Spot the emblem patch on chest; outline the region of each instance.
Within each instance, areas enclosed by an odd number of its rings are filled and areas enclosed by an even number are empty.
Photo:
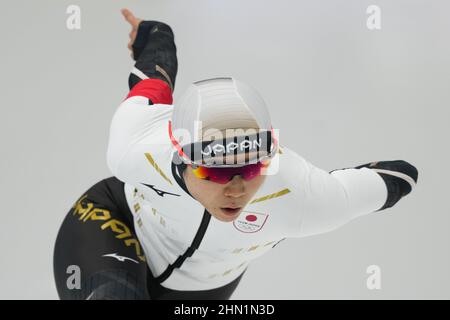
[[[268,217],[268,214],[247,211],[243,211],[236,220],[233,221],[233,224],[237,230],[246,233],[254,233],[260,231],[264,225]]]

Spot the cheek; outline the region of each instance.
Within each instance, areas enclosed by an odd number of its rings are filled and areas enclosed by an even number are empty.
[[[206,180],[199,179],[192,175],[188,174],[185,180],[187,186],[192,195],[198,200],[202,202],[209,202],[216,197],[217,194],[221,192],[221,187],[217,184],[210,181]]]
[[[247,185],[247,189],[249,194],[253,194],[257,192],[264,182],[266,177],[265,175],[261,175],[263,176],[256,177],[256,178],[249,181]]]
[[[221,203],[222,196],[222,192],[220,188],[217,188],[216,184],[206,181],[206,183],[199,184],[197,189],[196,190],[196,195],[193,194],[196,199],[206,208],[210,210],[217,206],[217,203]]]
[[[253,197],[255,194],[263,184],[266,178],[266,176],[260,176],[247,182],[246,189],[248,198],[249,197]]]

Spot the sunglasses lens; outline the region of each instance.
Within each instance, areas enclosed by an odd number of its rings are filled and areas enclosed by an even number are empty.
[[[208,178],[208,172],[207,168],[198,166],[200,167],[193,168],[192,171],[197,178],[204,179]]]
[[[260,162],[257,163],[235,168],[205,167],[199,167],[193,170],[196,177],[202,179],[208,179],[212,181],[217,183],[224,184],[228,183],[235,175],[239,175],[245,180],[250,180],[260,175],[263,167],[266,167],[267,165]]]
[[[229,182],[231,174],[230,173],[221,171],[217,169],[213,169],[209,171],[211,172],[210,173],[209,177],[211,181],[222,184],[225,184]]]
[[[250,180],[260,175],[261,171],[261,163],[256,163],[258,164],[254,164],[246,166],[241,175],[245,180]]]

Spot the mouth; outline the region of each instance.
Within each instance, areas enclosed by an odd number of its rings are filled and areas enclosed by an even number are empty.
[[[223,207],[225,208],[221,208],[222,212],[229,216],[232,216],[238,213],[241,209],[241,207]]]

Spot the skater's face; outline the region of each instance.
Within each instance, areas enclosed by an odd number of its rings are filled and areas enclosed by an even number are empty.
[[[183,174],[184,180],[188,189],[192,196],[200,202],[208,211],[212,215],[219,220],[225,222],[230,222],[236,219],[264,182],[266,175],[260,175],[250,180],[245,180],[239,175],[234,176],[228,183],[224,184],[213,182],[209,180],[200,179],[195,176],[190,167],[187,167]],[[231,208],[235,208],[233,211]]]

